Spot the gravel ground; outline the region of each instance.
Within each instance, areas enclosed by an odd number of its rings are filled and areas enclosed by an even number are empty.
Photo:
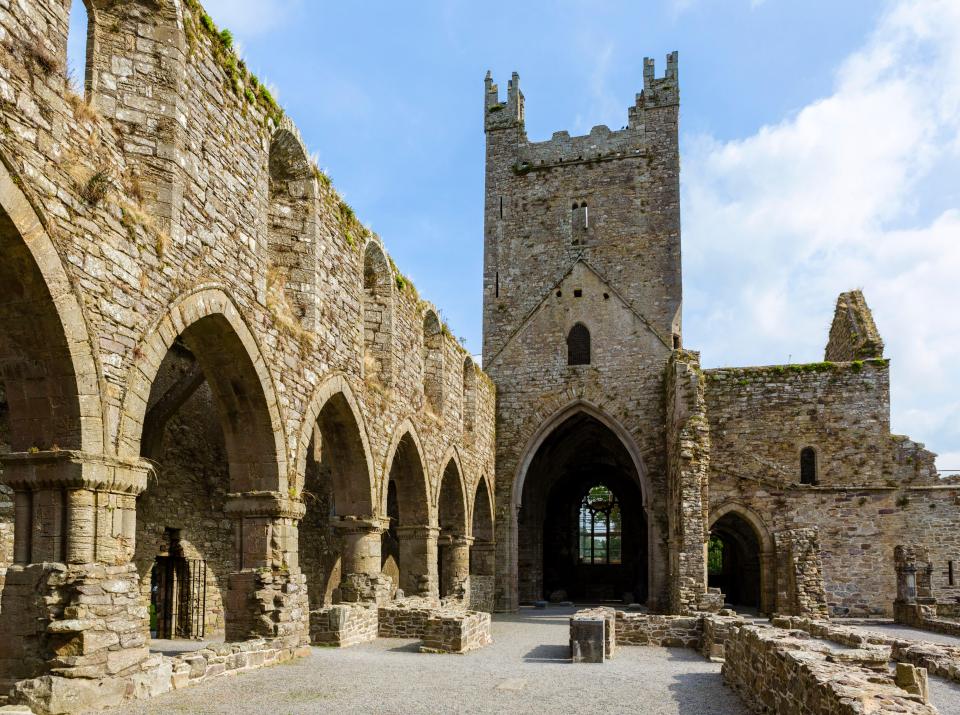
[[[720,666],[689,650],[636,647],[619,648],[614,659],[604,664],[572,664],[568,662],[568,616],[573,609],[551,608],[543,612],[525,608],[519,615],[495,615],[492,646],[466,655],[431,655],[416,653],[416,641],[385,639],[343,650],[314,648],[310,657],[234,677],[227,677],[126,707],[119,712],[132,714],[189,713],[268,713],[275,715],[307,713],[599,713],[640,713],[654,715],[747,715],[736,695],[722,684]]]

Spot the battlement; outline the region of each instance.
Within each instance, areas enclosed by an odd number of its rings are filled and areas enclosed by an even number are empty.
[[[515,71],[508,83],[507,102],[501,102],[497,86],[488,70],[485,80],[485,131],[513,128],[520,129],[516,167],[521,171],[535,170],[540,167],[550,167],[565,164],[645,155],[647,123],[645,119],[645,110],[679,106],[678,61],[677,51],[667,55],[667,66],[663,78],[656,78],[654,59],[644,58],[642,91],[636,95],[635,104],[629,108],[627,125],[616,131],[604,125],[594,126],[588,134],[572,136],[566,131],[556,131],[548,141],[528,142],[524,128],[524,98],[519,89],[519,76]]]
[[[506,103],[500,101],[498,85],[493,82],[491,72],[488,71],[485,78],[485,101],[484,105],[485,119],[485,130],[502,129],[524,124],[524,97],[519,88],[519,75],[514,71],[508,83]]]

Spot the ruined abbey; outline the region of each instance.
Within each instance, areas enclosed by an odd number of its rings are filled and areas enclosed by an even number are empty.
[[[310,158],[296,128],[195,0],[90,0],[86,77],[78,92],[64,77],[70,0],[0,1],[0,684],[11,702],[54,714],[108,706],[310,654],[310,644],[350,646],[380,637],[418,637],[425,652],[465,652],[490,644],[490,613],[537,603],[620,604],[646,616],[699,618],[697,643],[735,608],[784,617],[894,616],[910,617],[917,568],[928,603],[960,599],[960,483],[938,478],[932,452],[890,431],[889,366],[871,314],[859,290],[840,295],[822,363],[705,370],[683,340],[677,55],[669,56],[661,77],[650,60],[625,128],[527,141],[523,98],[515,73],[503,96],[488,74],[483,109],[486,146],[482,363],[471,357]],[[154,641],[207,640],[220,644],[191,657],[157,653]]]

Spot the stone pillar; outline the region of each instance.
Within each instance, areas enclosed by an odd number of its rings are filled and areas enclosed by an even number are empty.
[[[441,536],[437,543],[444,545],[443,552],[444,557],[443,572],[444,583],[441,590],[445,598],[453,598],[461,601],[465,604],[469,603],[470,581],[470,549],[474,539],[464,535],[454,534]]]
[[[926,547],[915,545],[897,545],[894,551],[894,562],[897,579],[897,596],[894,602],[894,618],[896,622],[920,628],[925,617],[936,615],[936,602],[932,595],[931,581],[932,569]]]
[[[470,554],[470,590],[469,603],[472,610],[493,611],[495,607],[495,579],[496,543],[492,541],[477,540],[471,547]]]
[[[332,525],[340,535],[343,543],[341,566],[340,601],[351,603],[386,603],[391,599],[391,579],[381,573],[381,553],[382,535],[389,525],[389,520],[376,517],[367,517],[345,516],[334,521]]]
[[[438,582],[437,565],[439,528],[428,525],[402,526],[397,528],[400,559],[400,587],[406,596],[418,596],[438,598]]]
[[[136,496],[145,489],[150,466],[141,460],[129,461],[70,449],[8,454],[2,458],[4,481],[15,490],[15,563],[7,570],[0,621],[0,688],[22,680],[29,691],[33,678],[50,677],[42,689],[50,699],[92,697],[82,702],[96,708],[98,693],[111,691],[113,679],[137,672],[147,657],[148,613],[140,598],[138,573],[131,561],[134,552]]]
[[[234,519],[235,545],[239,570],[229,575],[227,589],[224,595],[226,641],[241,641],[256,637],[284,639],[286,648],[306,645],[309,641],[309,609],[307,601],[306,579],[299,569],[298,556],[298,524],[305,512],[304,504],[278,492],[247,492],[228,495],[225,512]]]
[[[778,614],[820,619],[825,619],[829,617],[823,578],[823,571],[818,532],[816,527],[782,530],[774,535],[779,567],[777,578],[778,599],[777,608]]]
[[[669,490],[668,498],[669,608],[670,613],[689,613],[708,601],[706,552],[709,533],[707,524],[708,496],[708,476],[710,460],[710,438],[704,388],[698,353],[675,349],[667,368],[665,385],[667,401],[667,442],[666,447]]]

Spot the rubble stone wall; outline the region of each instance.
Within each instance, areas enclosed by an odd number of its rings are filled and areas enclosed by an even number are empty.
[[[725,683],[735,690],[749,709],[754,713],[809,712],[853,715],[857,713],[914,713],[918,715],[933,715],[938,710],[923,701],[922,697],[899,688],[884,659],[877,660],[870,654],[865,654],[866,665],[858,663],[855,659],[834,657],[829,646],[792,636],[785,630],[747,625],[736,629],[727,640],[725,661],[722,670]]]
[[[703,631],[702,616],[698,614],[681,616],[632,613],[617,611],[616,618],[616,640],[619,645],[624,645],[699,648]]]
[[[704,370],[711,445],[709,487],[710,513],[729,508],[757,516],[760,543],[782,530],[815,526],[818,532],[827,605],[832,615],[890,615],[896,589],[892,560],[894,547],[906,539],[929,544],[934,569],[933,590],[938,599],[951,600],[960,594],[960,578],[950,585],[947,578],[949,560],[960,564],[960,533],[955,524],[960,488],[937,478],[933,455],[917,443],[889,433],[889,366],[885,360],[869,359],[853,362]],[[817,485],[800,485],[800,450],[809,445],[816,449]],[[770,562],[770,579],[777,580]]]
[[[431,614],[425,621],[420,652],[427,653],[465,653],[492,644],[492,638],[490,630],[491,622],[491,615],[485,612],[469,611],[439,611]]]
[[[372,605],[362,604],[338,604],[310,611],[310,639],[312,644],[346,647],[373,640],[378,637],[378,609]]]

